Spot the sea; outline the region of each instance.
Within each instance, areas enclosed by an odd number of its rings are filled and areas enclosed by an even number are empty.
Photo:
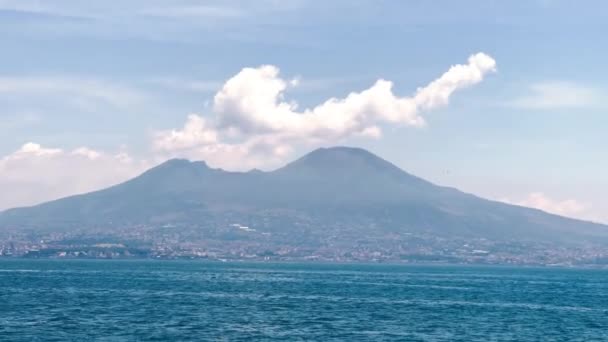
[[[472,266],[425,266],[376,264],[270,263],[136,260],[34,260],[0,259],[0,340],[5,341],[608,341],[608,270]]]

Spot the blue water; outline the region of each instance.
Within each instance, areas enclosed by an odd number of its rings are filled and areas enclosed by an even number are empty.
[[[165,261],[103,261],[9,260],[0,260],[0,341],[147,341],[199,340],[240,341],[257,340],[384,341],[608,341],[608,271],[593,270],[426,266],[291,264],[259,264]]]

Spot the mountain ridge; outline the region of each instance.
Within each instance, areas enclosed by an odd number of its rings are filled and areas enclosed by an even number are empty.
[[[459,236],[481,238],[556,239],[565,240],[608,236],[608,226],[560,216],[529,208],[484,199],[450,187],[440,186],[408,173],[391,163],[364,149],[341,146],[317,149],[275,170],[263,171],[232,172],[210,167],[203,161],[191,161],[184,159],[171,159],[148,170],[134,178],[108,188],[55,200],[30,207],[10,209],[0,213],[0,229],[8,227],[15,229],[22,227],[37,230],[71,229],[92,227],[172,224],[177,223],[194,225],[223,224],[231,217],[254,221],[269,221],[270,230],[292,230],[291,226],[308,222],[310,231],[320,235],[325,227],[332,230],[344,225],[349,225],[362,234],[384,232],[402,232],[406,231],[427,232],[441,236]],[[366,225],[377,226],[376,231],[367,231],[361,228]]]

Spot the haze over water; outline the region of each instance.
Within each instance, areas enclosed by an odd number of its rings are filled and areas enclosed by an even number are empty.
[[[328,340],[473,341],[606,341],[608,337],[608,270],[592,270],[490,267],[307,264],[219,263],[192,261],[112,261],[0,260],[0,339],[12,341],[79,340],[129,341],[134,340]]]

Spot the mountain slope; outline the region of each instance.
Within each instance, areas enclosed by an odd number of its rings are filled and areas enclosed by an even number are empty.
[[[450,188],[438,186],[410,174],[367,151],[355,148],[337,147],[316,150],[276,171],[229,172],[208,167],[204,162],[192,162],[185,160],[171,160],[147,171],[138,177],[107,189],[57,200],[32,207],[8,210],[0,215],[0,229],[21,229],[69,231],[75,229],[173,224],[200,226],[202,230],[226,225],[236,220],[254,223],[267,231],[285,235],[285,239],[305,234],[321,239],[328,234],[367,237],[405,234],[413,232],[444,237],[508,239],[573,242],[602,239],[608,237],[608,228],[602,225],[556,216],[537,210],[490,201]]]

